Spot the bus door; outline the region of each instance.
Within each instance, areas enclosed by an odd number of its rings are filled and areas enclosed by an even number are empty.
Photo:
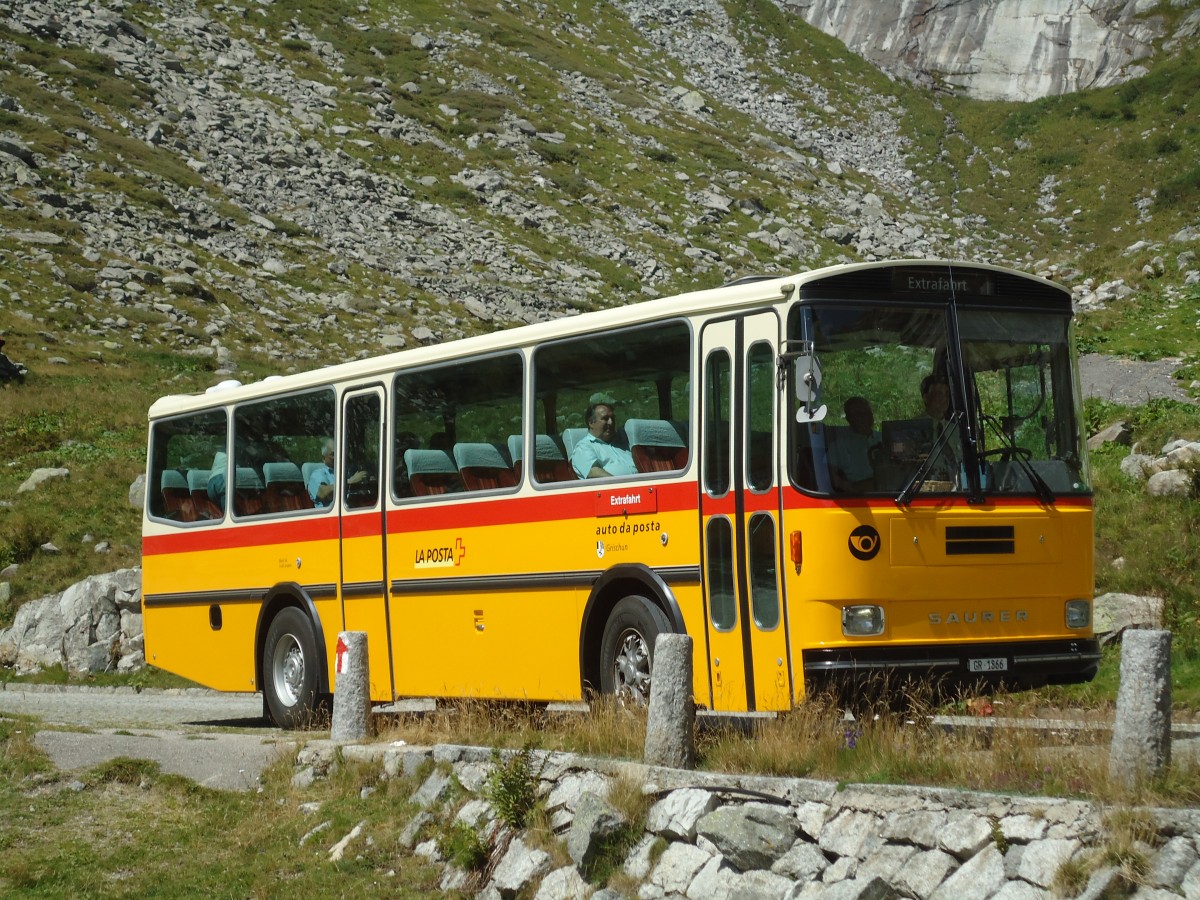
[[[782,710],[792,707],[790,661],[780,581],[780,506],[775,354],[780,328],[778,317],[772,311],[709,324],[702,332],[703,394],[701,496],[709,678],[713,710]]]
[[[336,468],[341,509],[341,593],[345,630],[367,632],[371,700],[394,700],[392,676],[383,498],[382,482],[384,447],[383,388],[374,387],[346,394],[343,399],[342,436]]]

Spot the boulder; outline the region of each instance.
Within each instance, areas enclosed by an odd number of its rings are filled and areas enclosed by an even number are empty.
[[[141,569],[133,568],[87,578],[59,594],[50,595],[25,604],[18,610],[12,626],[0,632],[0,665],[14,666],[18,674],[31,674],[56,664],[75,675],[117,670],[130,671],[144,665],[141,607]]]

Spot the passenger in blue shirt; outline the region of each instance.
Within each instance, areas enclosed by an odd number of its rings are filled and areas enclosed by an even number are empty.
[[[313,471],[309,478],[307,486],[311,498],[316,507],[325,507],[331,505],[334,497],[336,478],[333,467],[335,456],[334,442],[330,439],[326,439],[322,448],[322,464]],[[349,485],[361,483],[367,476],[367,472],[360,469],[347,479]]]
[[[588,478],[636,474],[637,470],[630,450],[615,444],[616,433],[616,420],[613,405],[603,402],[595,402],[588,407],[586,416],[588,431],[575,446],[571,455],[572,466],[579,478]]]

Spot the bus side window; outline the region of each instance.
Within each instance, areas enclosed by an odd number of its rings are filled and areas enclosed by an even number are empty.
[[[668,321],[582,336],[541,346],[535,353],[533,394],[541,403],[539,427],[551,438],[560,437],[564,454],[575,476],[623,477],[684,471],[691,462],[691,331],[684,322]],[[534,478],[543,483],[562,480],[559,467],[538,465]]]
[[[146,501],[150,517],[177,523],[210,522],[219,517],[213,514],[212,505],[205,495],[203,504],[194,487],[196,482],[207,477],[214,456],[225,449],[227,434],[227,417],[223,409],[158,421],[152,430],[150,453],[151,460]]]
[[[514,436],[519,448],[523,425],[524,365],[520,354],[508,353],[422,370],[397,373],[393,387],[395,435],[392,446],[393,496],[398,500],[410,497],[432,497],[457,494],[464,491],[515,490],[519,482],[509,447]]]
[[[313,495],[315,471],[324,471],[323,449],[334,437],[335,393],[330,387],[313,391],[243,404],[235,411],[232,506],[236,518],[312,511],[332,506],[332,496],[318,501]],[[304,464],[318,462],[317,469],[310,467],[308,479],[304,475]],[[327,476],[323,481],[327,484],[333,480]]]

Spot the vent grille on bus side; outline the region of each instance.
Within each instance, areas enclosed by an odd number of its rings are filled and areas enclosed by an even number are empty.
[[[946,530],[946,555],[966,555],[989,554],[994,555],[1015,553],[1015,530],[1013,526],[948,526]]]

